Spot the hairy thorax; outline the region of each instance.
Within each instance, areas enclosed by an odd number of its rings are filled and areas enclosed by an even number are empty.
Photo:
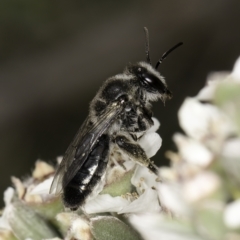
[[[124,101],[124,110],[118,117],[111,126],[108,131],[110,134],[114,134],[118,132],[128,132],[133,134],[135,133],[144,132],[148,129],[153,125],[152,117],[151,106],[148,102],[144,93],[137,88],[131,83],[131,79],[118,79],[112,80],[107,82],[96,97],[92,101],[90,109],[91,117],[94,122],[96,121],[104,115],[110,105],[115,102],[118,102],[121,97]]]

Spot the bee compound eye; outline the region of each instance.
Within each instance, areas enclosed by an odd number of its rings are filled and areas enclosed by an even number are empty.
[[[149,77],[145,77],[143,81],[145,85],[149,85],[153,84],[153,82]]]

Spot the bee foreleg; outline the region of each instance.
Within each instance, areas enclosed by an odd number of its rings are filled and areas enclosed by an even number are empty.
[[[140,165],[148,167],[150,171],[151,171],[157,175],[158,175],[158,167],[150,161],[150,160],[146,155],[145,151],[141,148],[141,146],[136,143],[134,143],[131,141],[126,137],[122,135],[116,136],[115,141],[115,142],[122,151],[126,153],[130,156],[132,160],[136,161]]]

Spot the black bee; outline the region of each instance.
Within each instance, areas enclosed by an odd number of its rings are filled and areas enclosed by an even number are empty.
[[[149,53],[149,41],[147,28],[144,28],[146,35],[146,49],[147,61],[128,65],[122,73],[107,79],[90,104],[90,110],[87,118],[80,128],[67,150],[56,172],[51,186],[50,193],[58,193],[63,192],[63,200],[65,207],[75,210],[84,203],[86,199],[91,193],[96,185],[100,182],[105,174],[111,150],[114,146],[124,153],[128,154],[131,158],[139,164],[148,167],[153,173],[157,174],[158,170],[156,166],[148,159],[143,149],[137,144],[137,138],[153,125],[151,106],[151,102],[156,101],[160,99],[164,102],[172,97],[172,93],[170,92],[164,79],[157,70],[158,66],[169,53],[182,44],[178,44],[163,54],[162,58],[158,61],[155,68],[151,65]]]

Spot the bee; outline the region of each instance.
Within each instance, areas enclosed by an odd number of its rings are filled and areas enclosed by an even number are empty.
[[[142,61],[135,64],[129,64],[122,73],[109,78],[105,82],[91,102],[88,116],[78,131],[70,145],[67,149],[63,158],[57,169],[50,189],[50,193],[62,193],[63,202],[66,207],[75,210],[82,206],[99,182],[101,182],[105,174],[112,149],[118,149],[142,166],[146,166],[154,174],[158,174],[158,169],[150,160],[146,155],[145,151],[138,145],[137,141],[153,124],[151,107],[151,103],[160,99],[165,103],[166,100],[172,98],[172,93],[168,88],[165,80],[157,70],[159,65],[167,56],[171,52],[183,43],[179,43],[163,54],[157,63],[155,69],[151,64],[149,50],[149,36],[147,28],[144,28],[146,37],[146,61]]]

